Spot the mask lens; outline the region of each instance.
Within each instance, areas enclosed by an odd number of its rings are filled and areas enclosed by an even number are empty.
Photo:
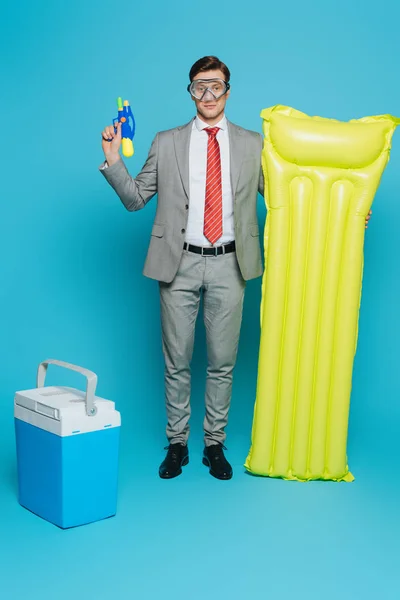
[[[213,95],[216,100],[226,93],[227,89],[226,83],[222,80],[217,79],[211,80],[196,80],[191,83],[190,88],[190,93],[197,99],[201,100],[205,95],[207,91]]]

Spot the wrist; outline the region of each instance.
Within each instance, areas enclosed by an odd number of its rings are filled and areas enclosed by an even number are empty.
[[[106,154],[105,156],[108,166],[111,166],[116,163],[120,160],[120,156],[117,152],[117,154]]]

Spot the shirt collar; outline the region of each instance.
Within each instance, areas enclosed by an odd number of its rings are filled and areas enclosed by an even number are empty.
[[[201,119],[197,116],[196,115],[194,122],[195,127],[200,131],[201,131],[207,128],[211,127],[210,125],[206,123]],[[217,127],[222,130],[228,129],[227,128],[227,120],[225,114],[222,118],[216,125],[212,126],[212,127]]]

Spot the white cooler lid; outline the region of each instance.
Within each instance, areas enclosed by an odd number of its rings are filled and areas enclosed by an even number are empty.
[[[73,388],[61,386],[47,386],[49,387],[36,388],[17,392],[15,396],[15,404],[40,414],[59,420],[73,415],[82,417],[86,416],[85,392]],[[115,403],[111,401],[95,396],[94,400],[97,410],[97,414],[106,411],[111,411],[115,410]]]
[[[53,360],[49,360],[40,364],[38,372],[38,383],[43,384],[33,389],[19,391],[15,394],[14,403],[14,413],[15,417],[40,428],[62,436],[71,435],[120,426],[120,413],[115,410],[115,402],[94,395],[97,382],[97,377],[94,373],[64,362]],[[44,386],[44,380],[48,364],[56,364],[80,372],[88,377],[88,385],[86,393],[70,387],[60,386]],[[90,412],[88,406],[92,407]]]

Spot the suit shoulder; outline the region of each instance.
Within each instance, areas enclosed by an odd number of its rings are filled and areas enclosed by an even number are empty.
[[[239,132],[243,134],[247,135],[256,139],[260,137],[261,135],[261,133],[239,126],[231,122],[230,125],[234,127]]]
[[[236,132],[244,137],[249,142],[252,144],[256,144],[258,148],[259,147],[262,146],[263,142],[263,138],[262,134],[255,131],[244,128],[231,123],[230,125],[235,128]]]
[[[186,125],[179,126],[158,132],[158,136],[163,138],[168,137],[172,135],[176,132],[178,132],[188,127],[192,124],[192,120],[191,122],[184,124]]]

